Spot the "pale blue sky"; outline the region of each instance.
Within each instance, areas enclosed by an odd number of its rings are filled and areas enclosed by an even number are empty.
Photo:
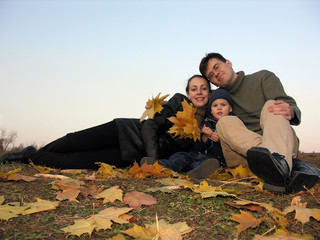
[[[200,59],[210,52],[219,52],[232,62],[235,71],[243,70],[248,74],[264,69],[274,72],[281,80],[287,93],[295,98],[302,112],[302,124],[295,128],[301,142],[301,150],[307,152],[315,151],[320,152],[319,74],[320,62],[318,58],[320,53],[320,0],[279,1],[249,0],[242,1],[168,0],[164,1],[146,0],[116,0],[112,1],[82,0],[0,0],[0,127],[18,132],[18,143],[43,145],[68,133],[104,123],[118,117],[132,117],[139,118],[143,112],[146,101],[160,92],[172,95],[176,92],[184,93],[186,81],[190,76],[197,73]]]

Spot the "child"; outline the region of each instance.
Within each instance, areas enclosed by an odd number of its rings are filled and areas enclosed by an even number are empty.
[[[225,165],[225,161],[223,155],[221,146],[219,142],[219,137],[216,131],[216,125],[219,119],[227,115],[232,114],[232,100],[228,92],[223,89],[217,89],[210,95],[209,103],[211,115],[204,119],[203,123],[201,124],[202,130],[202,142],[196,142],[193,148],[188,152],[178,152],[174,154],[168,159],[161,159],[157,161],[165,167],[180,173],[186,172],[189,177],[196,179],[201,179],[209,176],[222,165]],[[140,164],[141,165],[146,162],[149,164],[153,164],[157,160],[147,157],[141,159]]]

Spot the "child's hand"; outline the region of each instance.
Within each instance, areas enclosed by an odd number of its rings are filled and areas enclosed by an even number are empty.
[[[208,127],[204,125],[201,130],[201,132],[209,136],[211,135],[212,132],[213,134],[213,131]]]
[[[217,132],[212,132],[212,133],[208,138],[213,141],[216,142],[220,141],[219,140],[219,137]]]

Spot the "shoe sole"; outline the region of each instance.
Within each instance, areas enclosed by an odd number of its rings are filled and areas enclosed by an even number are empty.
[[[253,173],[264,181],[264,185],[263,188],[270,191],[274,192],[278,192],[282,193],[286,191],[286,187],[285,186],[283,177],[276,165],[273,163],[272,158],[268,152],[257,151],[253,150],[248,150],[247,154],[247,158],[248,164],[250,169]],[[280,182],[284,183],[282,184],[284,185],[280,186],[273,183],[279,183]],[[266,177],[266,172],[271,175],[266,178]]]
[[[195,179],[203,179],[208,177],[216,171],[220,166],[220,164],[218,160],[216,159],[207,159],[196,168],[192,170],[190,170],[187,174],[190,178]]]

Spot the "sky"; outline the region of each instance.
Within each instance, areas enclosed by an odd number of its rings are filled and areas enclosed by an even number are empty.
[[[263,69],[274,72],[280,79],[287,94],[295,99],[302,113],[302,123],[294,128],[300,140],[300,150],[304,152],[320,152],[320,113],[319,109],[320,97],[319,57],[320,53],[320,1],[316,0],[220,0],[161,0],[67,0],[0,0],[0,128],[18,133],[16,144],[42,146],[69,133],[102,124],[116,118],[141,118],[146,101],[159,93],[163,94],[185,93],[186,79],[195,74],[199,74],[198,66],[201,60],[207,53],[218,52],[231,61],[235,71],[244,71],[247,75]]]

